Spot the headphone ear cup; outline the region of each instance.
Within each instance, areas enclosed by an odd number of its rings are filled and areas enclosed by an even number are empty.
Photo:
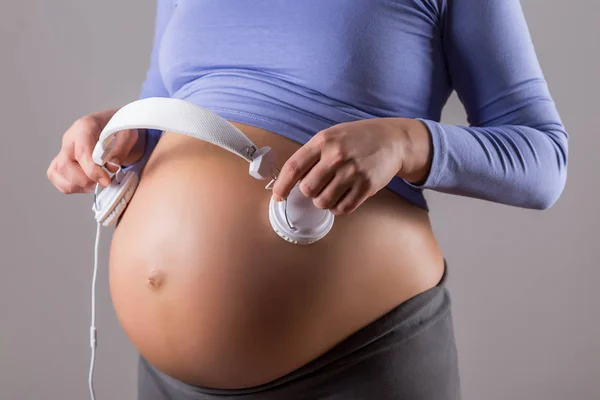
[[[329,233],[334,223],[334,216],[329,210],[325,210],[315,207],[312,199],[307,197],[302,194],[297,183],[290,193],[286,201],[276,202],[271,198],[269,206],[269,219],[272,226],[276,233],[286,241],[296,244],[310,244],[319,240]]]
[[[127,205],[125,198],[121,198],[115,207],[101,222],[102,225],[106,227],[115,227],[118,220],[121,215],[124,211]]]
[[[124,212],[136,189],[139,182],[139,176],[136,171],[130,170],[125,173],[121,180],[117,182],[114,177],[110,185],[102,190],[96,197],[93,207],[96,221],[106,227],[114,227],[120,216]]]

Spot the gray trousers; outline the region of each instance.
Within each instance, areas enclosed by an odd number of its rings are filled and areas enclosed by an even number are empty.
[[[160,372],[140,356],[139,363],[138,400],[215,400],[228,399],[251,400],[457,400],[461,398],[457,356],[448,290],[445,286],[445,276],[437,286],[406,301],[374,322],[364,327],[324,354],[306,365],[284,376],[266,384],[251,388],[231,390],[217,389],[192,386],[176,380]]]

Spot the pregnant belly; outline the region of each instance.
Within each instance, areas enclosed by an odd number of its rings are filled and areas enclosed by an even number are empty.
[[[160,370],[186,383],[219,388],[240,388],[258,385],[280,377],[315,358],[357,330],[412,296],[435,285],[442,275],[443,261],[425,212],[410,205],[393,193],[383,190],[350,215],[337,218],[330,235],[309,247],[289,244],[277,236],[268,222],[269,191],[264,188],[267,182],[248,176],[248,162],[216,146],[180,135],[165,133],[146,166],[136,193],[114,233],[110,253],[110,287],[116,314],[130,340],[143,356]],[[300,146],[282,137],[253,127],[238,125],[258,146],[271,145],[282,163]]]

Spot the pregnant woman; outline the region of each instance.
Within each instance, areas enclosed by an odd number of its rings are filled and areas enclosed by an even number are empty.
[[[260,147],[271,146],[282,170],[271,191],[248,175],[248,163],[214,144],[167,131],[133,130],[120,132],[112,161],[127,166],[148,155],[136,193],[114,231],[110,256],[110,286],[114,306],[122,327],[139,353],[139,399],[150,400],[274,399],[383,400],[460,399],[460,385],[444,257],[432,231],[423,189],[431,190],[533,209],[547,209],[560,197],[567,175],[567,136],[537,60],[519,0],[311,0],[293,1],[219,0],[158,0],[153,50],[141,97],[166,97],[186,100],[222,116]],[[108,185],[109,175],[90,156],[101,130],[116,110],[108,110],[82,117],[63,135],[62,148],[47,170],[50,181],[63,193],[91,193],[95,184]],[[282,201],[298,181],[302,192],[318,207],[336,214],[336,222],[327,237],[307,247],[284,242],[270,227],[267,210],[270,199]],[[467,110],[469,127],[439,123],[442,109],[454,89]]]

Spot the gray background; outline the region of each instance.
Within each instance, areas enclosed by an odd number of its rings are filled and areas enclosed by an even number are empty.
[[[0,146],[1,220],[0,237],[0,399],[87,399],[89,298],[95,228],[89,196],[63,196],[46,180],[46,167],[59,149],[61,134],[79,115],[127,103],[136,97],[147,65],[153,27],[154,1],[130,0],[79,1],[73,0],[0,1],[0,119],[4,131]],[[597,127],[600,60],[598,53],[600,3],[593,1],[522,0],[543,69],[571,138],[568,186],[558,204],[547,212],[528,211],[470,199],[428,193],[434,226],[450,264],[450,279],[465,400],[600,399],[600,325],[597,290],[600,268],[596,259],[600,221],[598,210],[600,134]],[[106,265],[110,231],[104,231],[98,293],[99,354],[97,360],[96,385],[98,399],[135,399],[135,353],[118,324],[108,294]],[[444,121],[464,124],[464,111],[454,97],[445,110]]]

